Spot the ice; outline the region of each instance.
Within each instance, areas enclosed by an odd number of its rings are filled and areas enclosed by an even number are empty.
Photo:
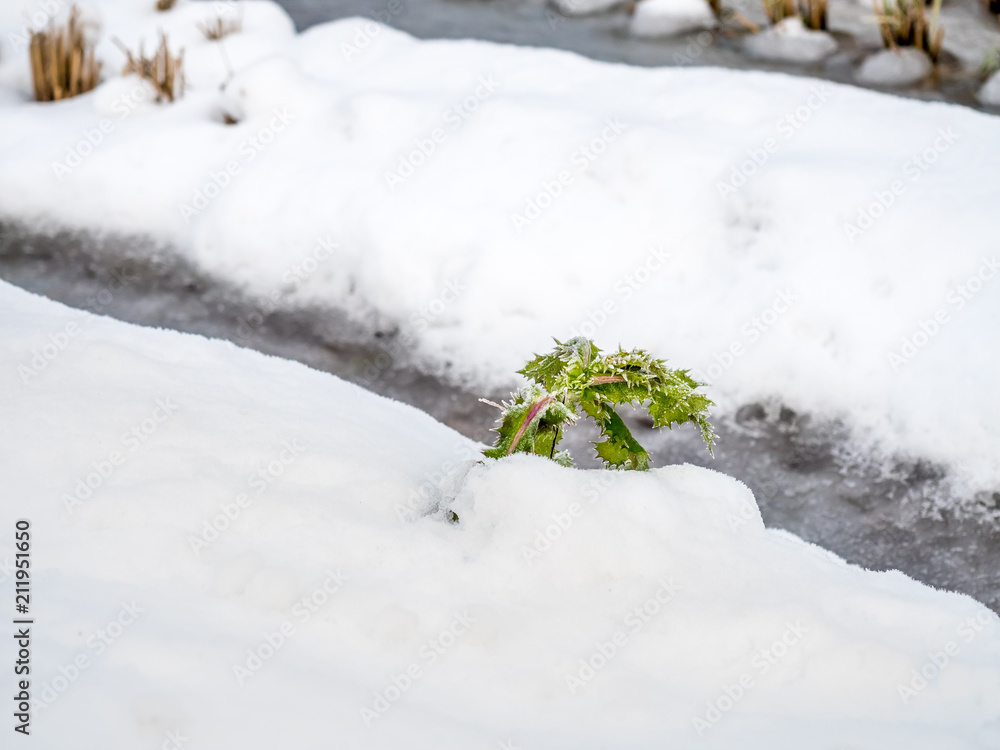
[[[624,0],[553,0],[553,5],[560,12],[568,16],[577,16],[586,15],[603,12],[621,4]]]

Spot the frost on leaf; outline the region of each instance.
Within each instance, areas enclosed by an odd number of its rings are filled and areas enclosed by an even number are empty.
[[[518,452],[548,456],[564,465],[571,465],[568,452],[555,452],[565,424],[575,422],[578,411],[594,420],[600,429],[602,441],[595,443],[597,455],[609,467],[640,470],[649,469],[650,455],[636,440],[615,409],[617,405],[646,406],[655,427],[669,427],[691,421],[698,427],[711,454],[716,437],[708,420],[708,408],[714,404],[696,389],[702,385],[690,377],[687,371],[673,369],[643,350],[622,351],[606,355],[589,339],[578,337],[564,343],[556,340],[556,346],[550,353],[536,356],[520,371],[532,384],[521,389],[499,407],[502,411],[494,447],[485,451],[487,457],[498,458]]]

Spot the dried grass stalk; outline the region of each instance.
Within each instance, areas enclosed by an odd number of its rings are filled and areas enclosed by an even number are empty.
[[[715,17],[723,27],[727,26],[731,22],[735,22],[747,29],[753,33],[758,33],[760,28],[736,10],[726,7],[722,4],[722,0],[708,0],[709,5],[712,12]]]
[[[95,88],[99,80],[100,64],[95,60],[93,46],[87,42],[79,18],[78,7],[72,6],[66,26],[57,27],[51,22],[46,30],[31,33],[29,50],[34,93],[36,101],[55,101],[82,94]]]
[[[208,40],[215,41],[221,39],[230,34],[242,31],[242,18],[225,19],[219,16],[209,21],[197,24],[198,28]]]
[[[183,94],[185,83],[183,68],[183,50],[175,57],[169,52],[167,35],[160,31],[160,44],[152,57],[146,58],[141,42],[138,55],[134,55],[117,39],[113,40],[127,56],[126,64],[123,69],[123,75],[135,74],[151,83],[156,93],[156,101],[161,102],[165,100],[172,102]]]
[[[764,9],[769,21],[773,25],[785,19],[785,18],[794,16],[798,14],[798,9],[796,6],[796,0],[763,0]]]
[[[815,30],[827,30],[828,6],[828,0],[801,0],[801,13],[804,25],[809,28]]]
[[[931,19],[927,19],[923,0],[873,0],[878,25],[886,48],[913,47],[924,50],[936,64],[942,47],[945,30],[938,22],[940,0],[935,1]]]

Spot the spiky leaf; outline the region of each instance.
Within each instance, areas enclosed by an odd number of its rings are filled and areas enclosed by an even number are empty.
[[[636,349],[604,355],[589,339],[578,337],[565,342],[558,341],[550,353],[536,356],[519,372],[534,383],[515,393],[511,402],[504,402],[496,445],[484,453],[497,458],[516,452],[526,452],[548,456],[564,464],[569,454],[555,453],[564,425],[573,422],[578,408],[601,427],[603,440],[596,444],[597,453],[607,466],[641,470],[649,467],[649,455],[636,440],[615,410],[618,405],[647,406],[655,427],[671,427],[691,421],[698,427],[709,451],[713,450],[715,437],[708,419],[708,409],[713,403],[697,390],[701,385],[684,370],[673,370],[644,350]]]

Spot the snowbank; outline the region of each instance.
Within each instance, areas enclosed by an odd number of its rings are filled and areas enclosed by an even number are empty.
[[[926,78],[932,71],[932,62],[926,53],[919,49],[907,47],[896,49],[886,49],[866,58],[856,75],[858,81],[865,84],[894,87],[909,86]]]
[[[223,42],[237,74],[221,93],[226,74],[217,46],[193,31],[193,3],[156,15],[104,4],[105,37],[153,40],[158,25],[186,44],[192,90],[176,105],[115,109],[130,82],[114,78],[114,49],[104,44],[109,81],[93,94],[46,106],[15,99],[26,93],[26,58],[4,47],[0,59],[0,105],[0,205],[5,216],[75,227],[154,235],[206,269],[283,305],[327,305],[417,339],[422,363],[480,387],[510,385],[513,372],[554,337],[589,334],[603,347],[644,346],[707,379],[723,414],[755,399],[772,398],[821,418],[844,418],[855,434],[854,453],[863,459],[896,453],[949,465],[959,494],[1000,487],[1000,399],[995,398],[996,348],[987,346],[999,321],[994,176],[1000,168],[1000,121],[959,107],[911,101],[800,78],[709,69],[641,69],[597,63],[566,53],[466,41],[420,42],[370,21],[348,19],[292,36],[287,20],[258,27],[248,6],[244,32]]]
[[[817,62],[833,53],[837,48],[837,42],[829,33],[808,29],[799,16],[792,16],[783,20],[759,33],[748,36],[744,41],[744,47],[748,54],[763,59],[808,63]]]
[[[716,20],[706,0],[641,0],[636,6],[630,25],[630,34],[642,37],[659,37],[676,35],[695,30],[714,28]]]
[[[0,283],[0,390],[6,397],[0,459],[6,489],[0,502],[5,525],[27,517],[33,530],[33,735],[40,748],[159,747],[179,734],[198,747],[303,748],[349,747],[369,750],[498,748],[708,747],[775,750],[847,743],[932,750],[1000,748],[1000,632],[997,617],[967,597],[926,588],[897,572],[869,573],[783,532],[764,530],[752,494],[734,479],[703,469],[677,465],[643,474],[571,471],[532,457],[477,464],[477,446],[421,413],[299,365],[198,337],[136,327],[80,313]],[[13,558],[12,535],[6,535],[0,554]]]

